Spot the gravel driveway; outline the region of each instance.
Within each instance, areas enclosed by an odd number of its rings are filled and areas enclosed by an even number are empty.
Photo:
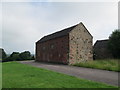
[[[94,69],[79,67],[66,65],[58,64],[44,63],[32,61],[18,61],[23,64],[27,64],[37,67],[43,68],[54,71],[62,73],[73,76],[80,78],[82,78],[95,81],[97,82],[101,82],[116,86],[118,86],[118,72],[109,71],[103,70]]]

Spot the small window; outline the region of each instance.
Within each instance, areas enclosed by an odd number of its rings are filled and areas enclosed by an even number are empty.
[[[45,47],[43,47],[43,50],[45,50]]]
[[[61,57],[61,54],[57,55],[60,57]]]
[[[55,48],[54,47],[53,43],[51,46],[51,49]]]

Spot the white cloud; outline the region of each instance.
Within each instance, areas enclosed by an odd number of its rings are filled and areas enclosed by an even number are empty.
[[[42,36],[46,35],[73,25],[77,24],[82,21],[88,29],[93,36],[94,38],[94,43],[95,41],[95,40],[100,39],[108,38],[109,34],[115,29],[116,29],[118,24],[117,21],[118,19],[117,4],[116,2],[112,3],[84,3],[86,2],[78,3],[47,3],[43,2],[35,3],[36,2],[31,3],[21,2],[17,3],[13,2],[3,2],[2,12],[3,18],[2,22],[3,30],[3,48],[9,53],[14,52],[12,51],[17,51],[22,52],[20,51],[28,50],[32,52],[34,52],[35,46],[35,42],[41,38]]]
[[[0,47],[2,47],[2,3],[0,3]]]

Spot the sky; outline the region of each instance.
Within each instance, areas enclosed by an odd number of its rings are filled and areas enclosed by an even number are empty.
[[[75,0],[65,0],[63,0],[67,2],[61,2],[57,0],[57,2],[53,2],[56,0],[44,0],[44,2],[42,2],[42,0],[15,0],[3,0],[0,4],[0,33],[1,31],[0,40],[0,47],[4,48],[5,52],[9,54],[13,52],[18,52],[29,51],[34,54],[35,52],[35,42],[36,42],[41,38],[46,35],[50,34],[63,29],[77,24],[81,22],[84,24],[93,37],[93,45],[96,41],[97,40],[108,39],[109,35],[116,29],[118,29],[118,4],[117,0],[113,2],[113,0],[106,0],[106,2],[95,2],[95,0],[91,0],[91,2],[88,2],[88,0],[85,1],[87,2],[80,1],[82,2],[78,2]]]

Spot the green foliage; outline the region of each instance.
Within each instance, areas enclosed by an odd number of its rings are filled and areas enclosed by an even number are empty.
[[[25,52],[20,53],[20,55],[19,55],[22,61],[23,60],[30,60],[31,58],[31,53],[29,51],[25,51]]]
[[[32,54],[31,60],[35,60],[34,54],[33,56]]]
[[[120,60],[96,60],[94,61],[95,60],[91,61],[82,62],[74,64],[74,66],[84,67],[91,68],[100,69],[112,71],[120,71],[120,69],[118,65],[118,63]]]
[[[27,60],[33,60],[34,58],[35,57],[30,55],[32,54],[28,51],[25,51],[21,53],[17,52],[14,52],[8,57],[3,61],[14,61]]]
[[[5,51],[3,51],[5,50],[0,48],[0,59],[4,60],[7,56]]]
[[[120,29],[113,31],[111,35],[109,36],[109,40],[108,47],[112,53],[115,58],[120,58]]]
[[[115,88],[117,87],[113,86],[105,84],[92,81],[78,78],[71,76],[55,72],[48,70],[35,67],[33,67],[28,65],[22,64],[15,62],[6,62],[8,63],[3,63],[2,68],[3,69],[2,76],[3,76],[2,81],[3,81],[2,83],[2,87],[5,88]]]
[[[9,59],[13,61],[20,60],[21,60],[20,55],[19,57],[19,52],[14,52],[10,55]]]
[[[15,55],[19,55],[19,52],[14,52],[9,56],[12,57]]]
[[[13,60],[10,56],[6,58],[2,61],[4,62],[9,61],[13,61]]]

